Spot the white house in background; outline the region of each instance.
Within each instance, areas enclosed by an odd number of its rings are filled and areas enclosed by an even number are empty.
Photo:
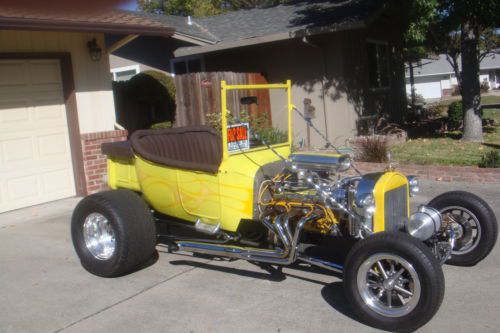
[[[414,80],[416,93],[422,95],[427,100],[436,100],[446,96],[451,96],[453,91],[457,86],[457,80],[454,71],[443,53],[437,60],[425,59],[421,60],[417,67],[414,67]],[[480,82],[488,81],[490,89],[500,89],[500,55],[489,55],[483,59],[480,65]],[[409,96],[411,93],[410,74],[408,64],[406,67],[406,91]],[[461,61],[459,58],[459,65],[461,65]]]

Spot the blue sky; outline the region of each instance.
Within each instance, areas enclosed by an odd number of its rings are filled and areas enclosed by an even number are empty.
[[[137,8],[137,1],[135,0],[125,0],[122,5],[119,6],[120,8],[128,10],[136,10]]]

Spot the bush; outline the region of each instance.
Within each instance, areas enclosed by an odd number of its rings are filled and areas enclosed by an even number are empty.
[[[479,163],[479,167],[484,168],[499,168],[500,166],[500,157],[498,151],[489,151],[483,155],[480,162]]]
[[[369,162],[383,163],[387,162],[387,157],[388,149],[387,138],[384,136],[374,135],[376,136],[368,136],[363,138],[356,143],[359,147],[357,157],[360,161]]]
[[[438,118],[444,115],[446,111],[446,105],[445,105],[441,103],[433,103],[435,104],[428,105],[426,109],[424,110],[424,114],[425,118]]]
[[[488,81],[485,80],[481,82],[480,87],[480,91],[483,93],[485,93],[489,91],[490,90],[490,86]]]
[[[154,124],[168,122],[173,123],[175,116],[175,86],[171,77],[161,72],[153,71],[146,71],[133,76],[130,80],[122,82],[113,82],[113,88],[115,99],[115,103],[117,114],[117,122],[126,128],[131,135],[135,130],[149,128]]]
[[[176,90],[174,81],[172,77],[164,73],[152,70],[148,70],[148,71],[141,72],[154,78],[162,84],[166,89],[170,98],[170,100],[175,102],[176,98]]]
[[[462,102],[460,101],[454,101],[449,105],[448,110],[448,117],[450,121],[457,123],[459,123],[463,121],[463,111]]]

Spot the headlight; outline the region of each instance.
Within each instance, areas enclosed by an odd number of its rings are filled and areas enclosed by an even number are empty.
[[[371,218],[373,215],[375,211],[375,203],[374,198],[372,194],[367,194],[367,195],[363,197],[360,201],[360,205],[363,210],[363,215],[367,218]]]
[[[409,184],[409,193],[410,197],[414,197],[419,191],[419,182],[417,177],[415,176],[409,176],[407,177]]]
[[[424,241],[430,238],[436,233],[440,231],[442,222],[442,218],[440,212],[433,208],[421,205],[418,209],[418,211],[411,215],[410,219],[406,226],[406,230],[410,235],[423,241]]]
[[[337,164],[337,171],[342,172],[347,171],[351,166],[351,160],[349,156],[345,155],[344,155],[340,157]]]

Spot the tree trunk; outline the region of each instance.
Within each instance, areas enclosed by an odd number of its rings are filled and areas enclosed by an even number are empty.
[[[414,71],[413,62],[411,61],[409,61],[409,71],[410,77],[411,95],[411,105],[412,107],[415,106],[416,100],[415,84],[414,75]]]
[[[480,64],[479,63],[479,28],[477,22],[473,19],[469,19],[462,23],[461,36],[462,72],[462,85],[461,89],[464,117],[464,123],[463,140],[475,142],[483,142],[482,120],[481,113],[481,101],[479,75]]]

